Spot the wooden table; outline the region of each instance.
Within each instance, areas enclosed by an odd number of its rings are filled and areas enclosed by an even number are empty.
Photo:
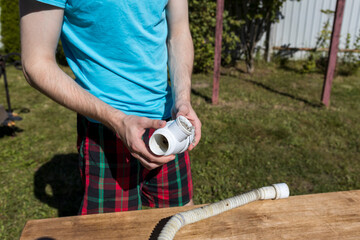
[[[360,239],[360,190],[352,191],[296,196],[287,199],[258,201],[205,220],[183,227],[176,235],[175,239],[272,239],[327,239]],[[55,239],[87,239],[156,239],[162,227],[168,218],[176,213],[200,206],[160,209],[155,209],[138,211],[82,216],[67,217],[38,220],[31,220],[27,222],[21,236],[21,240],[32,239],[46,240]]]

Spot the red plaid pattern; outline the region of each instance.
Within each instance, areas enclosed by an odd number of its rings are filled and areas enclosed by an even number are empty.
[[[182,206],[189,202],[192,198],[193,191],[189,156],[187,152],[177,155],[176,159],[166,164],[161,167],[150,171],[144,168],[137,159],[134,158],[118,137],[109,129],[103,125],[90,122],[85,118],[79,115],[78,118],[78,144],[80,171],[84,187],[84,195],[79,214],[83,215],[87,214],[136,210],[141,209],[142,205],[153,207],[163,207]],[[147,130],[143,137],[146,145],[154,130]]]

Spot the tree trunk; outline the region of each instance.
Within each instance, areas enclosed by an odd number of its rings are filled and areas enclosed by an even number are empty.
[[[270,40],[271,34],[271,22],[268,22],[266,28],[266,33],[265,48],[264,59],[266,62],[270,62],[271,52]]]
[[[254,66],[253,51],[247,56],[246,62],[247,72],[247,73],[252,74],[254,73]]]

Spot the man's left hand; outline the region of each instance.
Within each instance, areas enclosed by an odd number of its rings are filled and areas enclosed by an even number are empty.
[[[172,111],[172,116],[174,119],[180,116],[183,116],[187,118],[195,128],[195,137],[193,143],[191,144],[190,145],[188,149],[189,151],[196,147],[196,146],[199,142],[201,138],[201,125],[202,125],[197,115],[193,109],[190,103],[191,102],[187,102],[183,101],[185,102],[177,102],[173,108]]]

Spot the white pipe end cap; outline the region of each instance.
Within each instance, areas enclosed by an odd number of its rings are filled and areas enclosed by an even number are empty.
[[[287,184],[285,183],[279,183],[271,185],[274,187],[276,191],[276,195],[275,199],[279,199],[288,198],[290,194],[289,188]]]

